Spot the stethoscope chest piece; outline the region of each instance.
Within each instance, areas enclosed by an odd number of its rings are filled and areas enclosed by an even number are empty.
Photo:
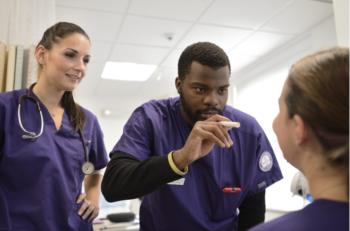
[[[94,171],[95,170],[94,166],[91,162],[87,161],[85,162],[84,162],[81,168],[82,168],[82,172],[86,175],[91,175]]]

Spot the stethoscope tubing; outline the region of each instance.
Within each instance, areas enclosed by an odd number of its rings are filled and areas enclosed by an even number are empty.
[[[36,139],[40,137],[42,135],[44,126],[43,114],[38,101],[36,100],[32,97],[28,95],[21,95],[19,99],[17,114],[18,114],[18,120],[20,127],[24,133],[22,136],[23,139]],[[39,111],[40,117],[40,130],[38,134],[34,133],[36,132],[31,132],[25,129],[25,128],[22,122],[21,111],[21,105],[24,98],[27,98],[31,100],[36,103],[37,110]]]
[[[19,97],[17,114],[18,118],[19,125],[24,134],[22,134],[22,138],[28,140],[35,140],[39,138],[43,133],[44,125],[44,120],[42,111],[39,103],[38,100],[31,96],[32,92],[32,89],[34,85],[32,85],[29,89],[28,93]],[[36,107],[40,115],[40,129],[39,133],[28,131],[24,126],[22,122],[21,111],[21,106],[23,102],[26,98],[32,101],[36,104]],[[89,175],[93,173],[94,172],[94,168],[93,164],[89,161],[89,157],[87,145],[81,129],[78,129],[78,134],[79,132],[80,139],[83,145],[85,160],[85,161],[82,167],[82,170],[85,175]]]

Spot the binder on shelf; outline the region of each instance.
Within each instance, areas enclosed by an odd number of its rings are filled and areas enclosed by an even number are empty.
[[[38,75],[38,65],[35,56],[35,48],[37,48],[33,45],[29,47],[28,52],[28,60],[26,66],[27,64],[27,71],[25,81],[25,85],[22,86],[27,88],[32,84],[37,81]]]
[[[5,89],[5,84],[6,70],[6,66],[7,48],[5,43],[0,42],[0,92],[3,92]]]
[[[29,49],[25,48],[27,49],[24,49],[23,56],[23,67],[22,80],[22,84],[21,88],[27,88],[27,79],[28,65],[29,53]]]
[[[5,91],[10,91],[14,89],[14,77],[15,73],[16,51],[16,46],[11,44],[12,45],[8,45],[8,53],[7,62],[6,79],[5,83],[6,81]]]
[[[16,55],[15,70],[14,85],[14,89],[20,89],[22,88],[23,70],[24,52],[24,47],[22,46],[17,46],[16,49]]]

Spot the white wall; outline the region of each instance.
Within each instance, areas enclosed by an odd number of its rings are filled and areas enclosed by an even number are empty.
[[[349,1],[347,0],[333,0],[333,7],[335,14],[336,27],[337,37],[338,44],[342,46],[349,46]]]
[[[1,24],[0,29],[0,41],[11,44],[17,44],[26,46],[36,44],[40,39],[44,30],[53,24],[55,20],[55,0],[0,0],[0,20]]]

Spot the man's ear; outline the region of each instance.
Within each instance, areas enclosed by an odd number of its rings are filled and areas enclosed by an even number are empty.
[[[299,115],[295,114],[293,117],[294,127],[294,133],[296,144],[299,145],[303,144],[307,139],[308,135],[308,129],[304,121]]]
[[[181,94],[181,92],[182,80],[178,77],[176,77],[175,81],[175,85],[178,93]]]

